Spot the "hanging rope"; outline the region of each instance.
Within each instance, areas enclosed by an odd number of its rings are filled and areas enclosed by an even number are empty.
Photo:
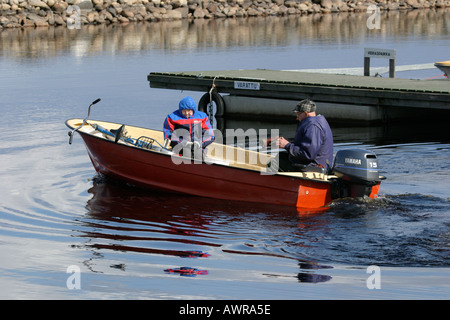
[[[214,117],[213,112],[213,99],[212,94],[214,89],[215,91],[216,87],[215,81],[217,77],[219,77],[220,76],[216,76],[213,78],[213,82],[210,91],[209,89],[209,94],[210,100],[208,106],[208,110],[207,110],[210,120],[212,127],[213,125],[213,121]]]

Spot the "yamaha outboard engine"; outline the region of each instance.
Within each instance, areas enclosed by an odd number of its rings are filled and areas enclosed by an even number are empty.
[[[358,149],[350,149],[348,150],[342,150],[337,152],[332,170],[332,174],[337,176],[339,178],[334,188],[333,193],[333,198],[354,197],[358,197],[369,196],[372,190],[372,187],[376,185],[380,182],[380,178],[378,168],[378,161],[376,155],[370,151]]]

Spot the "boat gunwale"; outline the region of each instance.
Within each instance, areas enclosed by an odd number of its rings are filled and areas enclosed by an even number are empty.
[[[310,181],[314,181],[322,183],[330,184],[339,177],[332,175],[315,172],[277,172],[275,173],[266,173],[266,175],[272,175],[280,177]],[[85,126],[90,124],[87,123],[77,131],[80,134],[84,134],[97,139],[122,146],[135,149],[141,151],[150,152],[154,154],[170,157],[172,157],[172,154],[165,153],[155,150],[142,148],[126,143],[121,143],[119,144],[103,136],[99,136],[92,133],[80,130]],[[256,169],[240,166],[239,164],[235,165],[225,164],[214,162],[209,163],[202,161],[201,165],[213,165],[228,168],[241,170],[262,174],[262,171]],[[77,118],[72,118],[65,121],[66,126],[72,130],[83,123],[83,119]],[[120,123],[98,120],[88,120],[95,123],[103,123],[121,126]],[[126,125],[125,126],[157,132],[162,132],[158,130],[132,125]],[[248,152],[259,153],[254,151],[226,145],[220,143],[225,147],[239,149]],[[180,159],[193,160],[190,158],[180,156]],[[72,124],[69,123],[77,121],[79,122]],[[219,159],[215,159],[219,161],[224,161]]]

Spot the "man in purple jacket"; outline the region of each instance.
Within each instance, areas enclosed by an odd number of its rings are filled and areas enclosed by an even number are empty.
[[[331,168],[333,164],[333,137],[330,126],[324,116],[320,115],[316,115],[316,104],[312,101],[307,99],[299,102],[293,111],[296,113],[299,122],[294,140],[292,143],[282,137],[278,138],[277,144],[288,152],[289,159],[291,166],[284,171],[303,171],[307,170],[306,166],[325,168],[327,170]],[[283,167],[282,161],[280,159],[280,166]]]

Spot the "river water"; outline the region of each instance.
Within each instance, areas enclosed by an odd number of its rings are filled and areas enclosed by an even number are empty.
[[[86,26],[79,30],[62,28],[0,31],[0,88],[1,92],[0,155],[0,299],[448,299],[450,295],[450,192],[450,134],[443,123],[428,126],[418,123],[377,127],[333,127],[336,150],[349,147],[367,148],[377,153],[385,180],[378,200],[341,200],[320,211],[300,211],[290,208],[222,201],[147,191],[106,181],[95,173],[80,137],[76,135],[70,146],[64,120],[74,117],[86,117],[88,104],[97,98],[103,99],[92,110],[91,118],[159,129],[165,115],[175,109],[180,99],[189,94],[198,100],[203,93],[151,89],[145,76],[151,71],[215,70],[255,68],[282,69],[362,67],[364,47],[397,49],[397,65],[431,63],[448,59],[450,11],[436,11],[393,12],[381,15],[381,30],[369,30],[366,26],[367,14],[359,14],[205,21],[180,21],[120,26]],[[438,69],[401,73],[398,77],[432,78],[442,74]],[[193,277],[164,271],[181,267],[195,268],[203,272]],[[385,66],[386,61],[380,60],[373,65]]]

